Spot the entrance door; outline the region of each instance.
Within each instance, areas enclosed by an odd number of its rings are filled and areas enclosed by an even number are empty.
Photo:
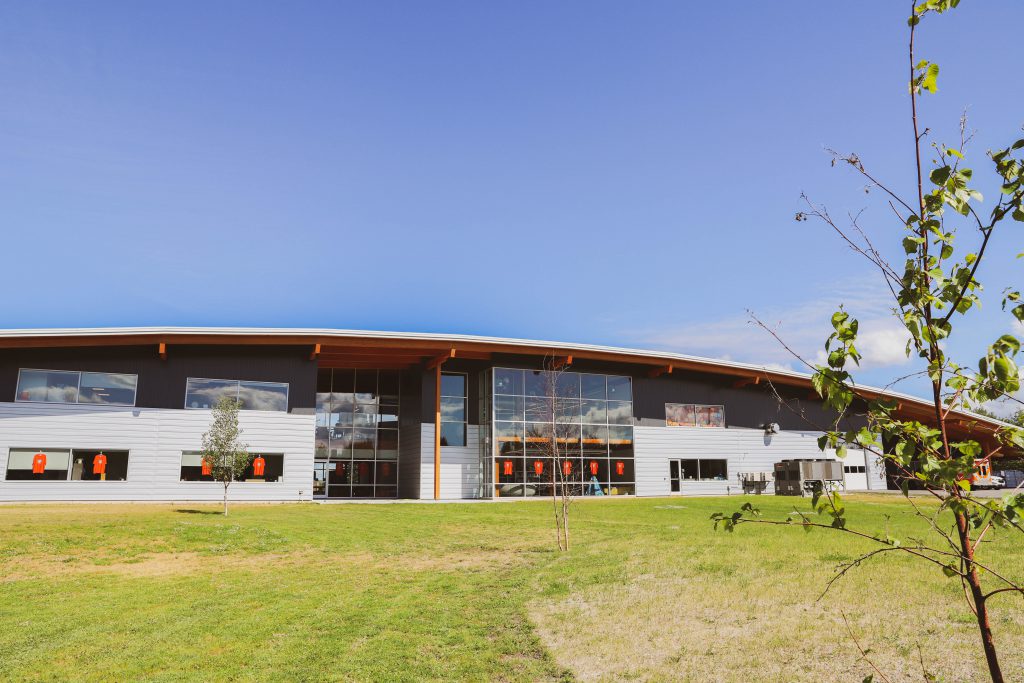
[[[320,498],[326,497],[327,492],[326,487],[327,471],[328,463],[321,461],[314,462],[313,481],[313,498]]]
[[[669,460],[670,474],[670,492],[677,493],[680,491],[680,462],[677,460]]]

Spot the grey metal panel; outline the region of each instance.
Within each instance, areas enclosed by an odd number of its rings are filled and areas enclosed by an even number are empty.
[[[94,448],[129,451],[128,477],[125,482],[44,481],[0,481],[0,501],[218,501],[224,490],[217,482],[180,482],[181,451],[199,449],[202,433],[209,428],[211,416],[208,410],[171,410],[98,406],[0,403],[0,477],[5,477],[9,448]],[[241,501],[271,501],[306,500],[311,499],[314,415],[253,411],[243,411],[239,418],[243,439],[253,451],[284,454],[283,481],[272,483],[235,483],[229,488],[230,499]]]
[[[836,413],[825,408],[820,398],[808,399],[808,390],[780,385],[770,387],[765,384],[746,386],[740,389],[734,386],[735,378],[715,375],[710,372],[677,371],[654,378],[634,375],[634,417],[643,425],[665,426],[665,403],[689,403],[725,406],[725,424],[730,427],[760,428],[767,423],[778,423],[783,430],[805,431],[831,428]],[[849,413],[841,424],[843,429],[857,429],[867,424],[863,415]],[[780,402],[779,397],[785,400],[785,404]]]
[[[448,500],[475,498],[479,496],[481,477],[479,442],[479,427],[475,425],[467,425],[467,445],[463,447],[444,446],[441,450],[441,467],[440,498]],[[422,424],[421,436],[420,497],[426,499],[433,499],[434,465],[434,424]]]
[[[399,436],[399,498],[422,498],[420,489],[421,481],[421,423],[417,420],[404,420],[400,423]]]
[[[309,359],[309,347],[284,346],[170,346],[166,361],[159,358],[156,347],[91,347],[0,350],[0,400],[14,401],[19,368],[27,368],[128,373],[138,375],[136,405],[140,407],[183,409],[184,405],[187,377],[277,382],[289,383],[289,410],[307,412],[315,407],[315,390],[317,363]]]
[[[695,495],[719,495],[739,492],[738,474],[742,472],[771,472],[775,462],[783,459],[825,457],[817,447],[818,432],[783,431],[770,436],[758,429],[727,428],[713,429],[638,426],[634,428],[637,478],[637,496],[669,495],[669,459],[725,458],[728,462],[728,479],[721,481],[697,482],[681,482],[681,493]],[[774,491],[769,483],[768,494]]]

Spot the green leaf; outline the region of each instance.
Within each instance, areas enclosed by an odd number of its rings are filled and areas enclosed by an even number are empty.
[[[950,166],[946,165],[932,170],[929,175],[929,179],[937,186],[944,186],[948,180],[952,170]]]
[[[1000,356],[996,358],[993,365],[994,372],[997,378],[1004,381],[1016,375],[1014,364],[1008,358]]]
[[[939,66],[934,63],[930,63],[921,84],[922,89],[926,90],[932,93],[937,92],[937,78],[939,74]]]

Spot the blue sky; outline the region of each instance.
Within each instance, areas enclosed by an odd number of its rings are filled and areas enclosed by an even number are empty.
[[[863,319],[870,353],[863,379],[879,385],[904,372],[899,331],[886,321],[886,302],[873,273],[820,224],[793,221],[803,191],[840,216],[867,207],[863,222],[876,242],[899,253],[900,228],[849,169],[831,169],[824,147],[857,152],[874,172],[909,192],[912,166],[907,110],[905,3],[830,3],[794,1],[785,3],[581,2],[4,3],[0,8],[0,201],[7,287],[0,305],[2,327],[133,325],[236,325],[307,326],[474,333],[660,348],[764,363],[793,364],[771,339],[746,323],[746,309],[754,309],[810,357],[821,346],[830,311],[841,300]],[[941,63],[940,94],[925,101],[923,115],[935,141],[953,141],[960,111],[969,110],[975,154],[1017,138],[1024,119],[1024,93],[1004,65],[1020,59],[1010,27],[1024,25],[1024,5],[1014,0],[973,1],[923,24],[919,54]],[[989,287],[985,310],[950,348],[972,361],[987,340],[1010,328],[998,311],[998,292],[1020,279],[1012,256],[1023,249],[1012,224],[996,240],[982,275]]]

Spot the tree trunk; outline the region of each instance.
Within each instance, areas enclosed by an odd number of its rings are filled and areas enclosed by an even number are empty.
[[[228,486],[229,486],[226,482],[224,485],[223,508],[223,512],[224,516],[228,516]]]
[[[981,587],[977,569],[973,562],[973,548],[968,530],[968,523],[966,517],[958,512],[955,517],[962,554],[967,561],[965,565],[967,569],[967,582],[970,588],[976,613],[977,622],[992,683],[1005,683],[995,648],[987,607],[987,602]]]
[[[562,506],[562,521],[564,541],[564,550],[569,551],[569,527],[568,504],[568,500],[563,497]]]
[[[556,540],[559,551],[563,550],[562,529],[558,504],[558,496],[556,482],[558,462],[556,457],[551,469],[552,503],[553,516],[556,529]]]

